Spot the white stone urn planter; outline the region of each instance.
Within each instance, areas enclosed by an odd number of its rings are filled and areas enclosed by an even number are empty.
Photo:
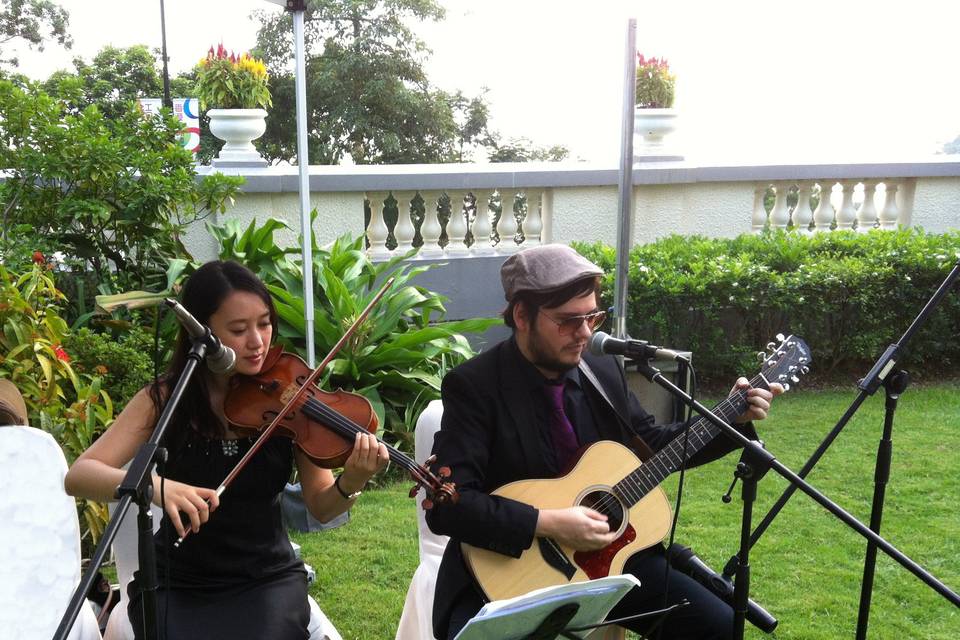
[[[268,113],[263,109],[211,109],[207,111],[210,122],[210,128],[212,135],[226,142],[213,162],[214,165],[253,166],[267,166],[266,162],[253,145],[252,141],[262,136],[266,128],[265,118]]]
[[[635,108],[634,129],[635,140],[634,149],[634,161],[640,161],[654,159],[683,159],[665,142],[664,138],[676,130],[678,113],[672,108]]]

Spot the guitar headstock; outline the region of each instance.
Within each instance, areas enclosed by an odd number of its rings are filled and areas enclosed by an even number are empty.
[[[785,392],[789,390],[792,384],[799,382],[799,377],[807,373],[812,359],[809,347],[803,339],[792,335],[787,337],[779,333],[776,337],[780,344],[772,342],[768,343],[766,352],[759,352],[758,357],[762,363],[761,373],[768,383],[779,383],[783,385]]]

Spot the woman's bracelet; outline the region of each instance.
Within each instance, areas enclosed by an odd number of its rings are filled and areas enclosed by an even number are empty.
[[[362,490],[359,490],[350,494],[346,493],[340,485],[340,481],[342,474],[336,476],[334,483],[334,486],[339,494],[346,500],[354,500],[362,494]]]

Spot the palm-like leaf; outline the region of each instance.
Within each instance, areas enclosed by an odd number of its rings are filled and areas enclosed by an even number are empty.
[[[415,252],[394,256],[386,262],[373,263],[364,251],[364,238],[342,236],[322,249],[313,240],[314,340],[319,357],[330,350],[378,292],[381,283],[392,277],[392,284],[340,353],[330,362],[320,381],[323,386],[357,391],[369,399],[392,443],[409,450],[412,445],[412,428],[420,411],[430,400],[439,397],[440,382],[446,370],[474,354],[461,332],[484,332],[500,319],[477,319],[445,322],[444,297],[414,284],[414,280],[431,266],[412,266],[406,262]],[[285,224],[271,219],[260,228],[252,221],[245,229],[235,220],[220,226],[209,225],[221,245],[220,258],[242,261],[264,279],[275,301],[279,318],[278,342],[305,357],[304,289],[298,250],[277,247],[272,234]]]

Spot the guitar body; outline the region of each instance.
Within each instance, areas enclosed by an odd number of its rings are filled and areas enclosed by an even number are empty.
[[[560,509],[580,505],[590,507],[612,515],[609,522],[620,531],[618,538],[606,548],[593,552],[577,552],[556,542],[539,537],[518,559],[461,542],[464,559],[487,599],[496,600],[514,597],[536,589],[572,582],[579,582],[622,573],[623,565],[631,555],[661,541],[670,530],[671,510],[665,493],[657,486],[629,509],[610,491],[614,485],[642,465],[641,461],[626,447],[611,441],[600,441],[587,448],[573,469],[565,476],[554,479],[532,479],[510,483],[494,491],[493,495],[503,496],[542,509]]]

